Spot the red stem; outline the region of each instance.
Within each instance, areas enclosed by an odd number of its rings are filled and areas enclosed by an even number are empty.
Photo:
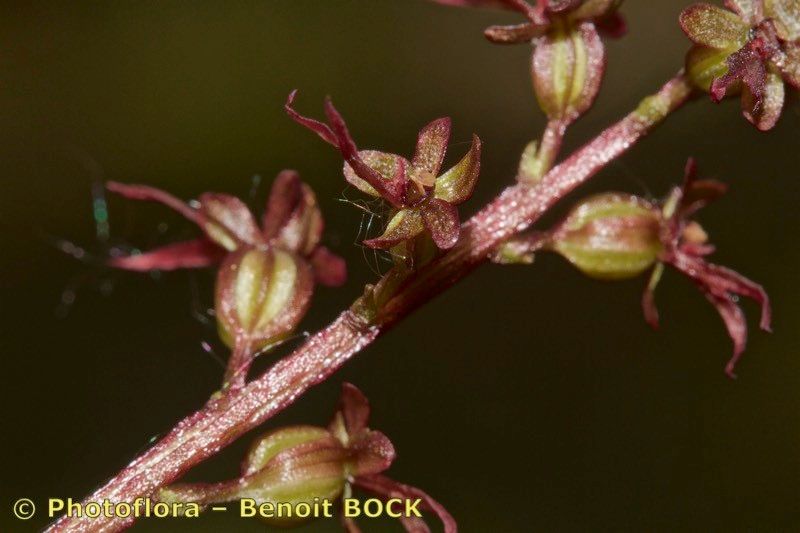
[[[538,157],[545,170],[549,171],[552,167],[560,151],[568,124],[563,120],[556,119],[549,120],[541,139],[541,143],[538,150]]]
[[[264,422],[297,399],[310,387],[327,379],[343,364],[404,316],[462,278],[489,258],[493,249],[510,237],[530,226],[551,206],[631,147],[669,114],[688,100],[692,89],[680,73],[661,88],[658,93],[643,100],[638,109],[611,127],[552,170],[535,186],[520,184],[508,188],[464,225],[461,238],[452,250],[414,275],[401,292],[386,304],[377,318],[370,325],[350,311],[345,311],[330,325],[310,338],[293,353],[278,362],[257,379],[242,387],[217,394],[199,411],[180,422],[171,432],[84,501],[132,502],[138,497],[147,497],[160,487],[174,481],[196,464],[212,456],[243,434]],[[104,532],[117,531],[131,524],[135,518],[100,517],[93,519],[64,516],[49,528],[49,532]]]
[[[234,346],[227,364],[223,380],[223,388],[242,387],[245,383],[248,371],[252,363],[254,356],[250,342],[243,339],[236,339]]]

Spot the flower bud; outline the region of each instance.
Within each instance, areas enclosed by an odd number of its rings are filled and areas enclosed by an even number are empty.
[[[598,93],[605,66],[605,54],[603,45],[594,25],[589,22],[577,22],[556,16],[549,31],[536,43],[532,61],[532,75],[534,90],[541,107],[549,119],[571,122],[591,107]]]
[[[307,262],[290,252],[275,248],[268,249],[246,248],[230,254],[221,267],[217,279],[215,304],[219,329],[222,339],[231,347],[246,344],[255,352],[287,336],[296,326],[307,310],[313,288],[313,274]]]
[[[655,263],[662,248],[660,237],[661,216],[657,208],[648,202],[635,196],[615,193],[608,193],[589,198],[574,208],[567,217],[552,233],[547,247],[559,253],[585,274],[593,278],[609,280],[630,278],[637,276]]]

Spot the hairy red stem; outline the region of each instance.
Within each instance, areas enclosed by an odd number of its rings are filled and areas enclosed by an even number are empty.
[[[547,124],[538,149],[538,155],[540,162],[546,170],[550,170],[554,164],[559,154],[568,125],[567,122],[561,119],[550,119]]]
[[[261,424],[289,405],[310,387],[324,381],[348,360],[404,316],[460,279],[489,258],[493,250],[511,236],[526,229],[554,204],[632,146],[673,111],[687,101],[693,91],[680,73],[662,87],[659,92],[645,99],[635,111],[607,129],[561,164],[555,167],[535,186],[519,184],[508,188],[464,225],[461,238],[452,250],[414,275],[399,293],[385,305],[378,317],[369,324],[349,310],[345,311],[330,325],[310,338],[294,352],[278,362],[257,379],[240,388],[235,388],[216,395],[199,411],[183,420],[166,436],[83,502],[133,502],[136,498],[147,497],[159,488],[175,480],[195,465],[213,455],[243,434]],[[131,524],[135,518],[101,517],[92,519],[65,516],[49,528],[49,532],[107,532],[120,530]]]

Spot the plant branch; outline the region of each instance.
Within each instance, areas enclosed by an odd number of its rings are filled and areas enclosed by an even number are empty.
[[[530,185],[535,185],[551,170],[560,152],[569,122],[563,119],[549,119],[538,143],[534,141],[527,146],[523,153],[516,181]]]
[[[199,411],[183,420],[166,436],[84,501],[131,502],[140,497],[148,497],[157,489],[175,480],[195,465],[213,455],[246,432],[263,423],[297,399],[309,388],[327,379],[349,359],[406,315],[465,276],[480,264],[488,260],[497,246],[532,224],[555,203],[635,144],[672,112],[688,100],[692,91],[682,72],[664,85],[659,92],[643,100],[636,110],[606,130],[551,171],[536,185],[517,184],[509,187],[465,224],[459,241],[452,250],[412,275],[393,298],[386,303],[370,322],[348,309],[329,326],[311,337],[293,353],[278,362],[258,378],[242,387],[218,393]],[[104,532],[117,531],[131,524],[135,518],[99,517],[94,519],[63,517],[49,528],[49,532]]]
[[[538,154],[538,158],[543,170],[542,174],[545,174],[551,170],[559,154],[568,125],[566,121],[559,119],[552,119],[547,122],[546,127],[541,139],[541,143]]]

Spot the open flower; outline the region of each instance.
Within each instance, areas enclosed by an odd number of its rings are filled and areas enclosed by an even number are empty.
[[[163,191],[143,185],[128,185],[112,182],[107,185],[109,190],[131,199],[156,201],[174,209],[199,226],[205,235],[201,238],[169,245],[142,254],[111,258],[110,265],[120,268],[141,271],[204,267],[222,263],[217,276],[215,307],[220,336],[233,350],[225,376],[226,384],[242,385],[252,360],[258,353],[289,335],[295,328],[308,310],[315,282],[330,286],[339,286],[346,280],[346,266],[343,260],[319,244],[323,229],[323,221],[314,193],[294,171],[282,171],[273,184],[260,228],[246,205],[239,199],[225,194],[205,193],[195,202],[186,203]]]
[[[694,83],[704,90],[709,91],[713,100],[719,103],[726,95],[742,90],[742,109],[745,117],[760,130],[767,131],[774,126],[780,116],[785,100],[785,82],[796,88],[800,88],[800,0],[725,0],[726,9],[704,3],[692,5],[682,12],[680,19],[683,30],[696,45],[687,54],[687,72]]]
[[[654,327],[658,327],[658,314],[654,301],[654,290],[663,272],[662,264],[668,264],[690,278],[719,313],[733,342],[733,355],[726,367],[726,374],[735,378],[734,367],[745,349],[747,337],[747,326],[745,317],[738,303],[739,295],[751,299],[761,305],[760,328],[770,332],[771,312],[769,298],[763,287],[732,270],[706,261],[705,257],[714,252],[714,247],[708,244],[706,232],[690,218],[699,210],[725,193],[728,187],[716,180],[696,180],[696,164],[692,158],[687,164],[683,186],[675,188],[663,206],[662,213],[663,218],[661,239],[664,247],[644,294],[642,304],[646,320]]]
[[[367,399],[356,386],[344,383],[339,408],[328,428],[309,426],[293,426],[272,431],[256,439],[243,462],[240,477],[229,481],[211,484],[178,484],[160,489],[157,499],[166,502],[196,503],[205,506],[247,498],[255,500],[257,507],[269,507],[275,511],[272,517],[261,517],[271,525],[290,526],[307,521],[309,514],[297,512],[304,507],[317,506],[324,516],[332,516],[333,500],[349,496],[353,487],[375,494],[384,499],[420,501],[411,508],[435,513],[442,520],[446,533],[455,533],[457,529],[454,519],[441,505],[419,489],[396,482],[381,474],[390,467],[395,457],[395,449],[385,434],[367,428],[370,410]],[[421,517],[412,512],[399,518],[406,530],[414,533],[429,531]],[[346,517],[343,521],[349,531],[359,531],[353,521]]]
[[[427,230],[438,248],[450,249],[460,236],[460,224],[456,206],[471,198],[480,170],[481,140],[474,134],[471,147],[461,161],[444,173],[440,173],[450,136],[450,118],[437,119],[423,128],[419,134],[414,155],[411,161],[399,155],[372,150],[358,150],[342,117],[328,98],[324,103],[329,125],[301,115],[292,108],[297,91],[292,91],[286,104],[286,111],[293,120],[315,132],[324,140],[340,150],[345,161],[344,176],[349,183],[368,195],[382,198],[392,206],[393,213],[382,236],[364,241],[365,245],[375,248],[387,249],[422,234]]]
[[[707,262],[705,258],[715,250],[707,243],[708,235],[692,217],[697,211],[724,193],[727,186],[715,180],[696,180],[696,163],[691,158],[687,164],[685,182],[674,189],[662,206],[629,194],[609,193],[594,196],[583,201],[573,208],[563,221],[547,232],[531,232],[513,239],[497,250],[494,260],[500,263],[532,263],[534,251],[545,250],[559,253],[586,275],[597,279],[612,280],[632,278],[652,269],[650,280],[643,295],[642,302],[645,319],[654,327],[658,327],[658,314],[654,300],[654,291],[664,271],[664,265],[669,265],[690,278],[719,313],[733,342],[733,356],[726,367],[726,373],[732,377],[735,364],[745,349],[747,333],[746,320],[738,304],[738,296],[750,298],[761,305],[761,328],[769,332],[771,313],[768,296],[761,286],[729,269]]]
[[[146,185],[131,185],[114,182],[107,183],[108,190],[131,199],[157,202],[168,206],[199,226],[205,235],[199,239],[172,244],[141,254],[112,258],[109,262],[112,266],[134,271],[171,270],[183,268],[201,268],[217,264],[230,253],[242,248],[279,248],[311,263],[317,282],[329,286],[339,286],[346,280],[346,265],[342,259],[320,244],[324,224],[313,190],[293,171],[287,170],[280,173],[273,184],[260,228],[251,212],[240,199],[226,194],[204,193],[198,200],[187,203],[164,191]]]

